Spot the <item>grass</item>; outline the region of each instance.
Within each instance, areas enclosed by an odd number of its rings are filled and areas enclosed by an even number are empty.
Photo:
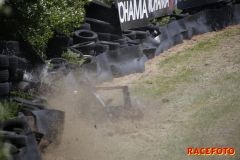
[[[240,159],[240,128],[240,52],[237,44],[240,39],[240,27],[220,32],[210,38],[200,42],[196,45],[163,60],[157,64],[159,68],[159,72],[154,75],[143,77],[137,82],[135,82],[131,89],[133,93],[138,95],[143,94],[147,95],[157,101],[168,96],[169,101],[162,110],[166,115],[162,118],[169,119],[175,123],[168,122],[169,127],[167,134],[157,146],[147,148],[146,153],[152,156],[150,159],[167,159],[172,160],[187,159],[195,160],[209,159],[213,160],[226,159],[232,159],[236,160]],[[208,157],[198,156],[187,156],[186,151],[187,147],[234,147],[237,151],[236,155],[232,156],[212,156]],[[161,125],[157,125],[160,133],[163,130]],[[156,130],[156,126],[147,130]],[[205,65],[207,61],[210,65]]]

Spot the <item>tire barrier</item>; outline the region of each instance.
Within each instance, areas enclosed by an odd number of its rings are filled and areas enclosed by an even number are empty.
[[[155,55],[159,55],[161,53],[178,44],[182,43],[184,39],[190,39],[195,35],[201,34],[213,31],[219,30],[231,25],[235,25],[240,24],[240,5],[229,5],[225,7],[218,9],[214,9],[203,11],[198,13],[179,20],[173,22],[167,25],[160,28],[160,30],[161,34],[155,38],[156,40],[160,42],[160,44],[157,49],[155,53]]]
[[[226,5],[228,6],[218,9],[206,10],[193,15],[184,14],[180,15],[171,15],[176,19],[167,25],[162,27],[152,23],[144,29],[149,31],[129,30],[123,31],[123,37],[125,37],[128,47],[125,45],[119,48],[111,48],[110,43],[121,42],[120,37],[118,41],[111,39],[112,35],[108,33],[98,33],[100,40],[100,44],[109,45],[109,51],[104,52],[101,54],[101,58],[98,58],[99,55],[96,56],[97,62],[92,63],[84,65],[83,68],[85,77],[95,83],[100,83],[104,81],[111,81],[112,78],[120,77],[125,75],[144,71],[144,62],[156,56],[174,46],[183,42],[184,39],[191,39],[195,35],[222,29],[230,25],[236,25],[240,23],[240,17],[237,15],[240,15],[240,5]],[[130,48],[138,45],[142,46],[140,50],[138,47],[134,49]],[[105,66],[105,70],[102,70],[102,62]],[[111,71],[109,73],[108,67]],[[155,34],[156,36],[152,36]]]
[[[42,159],[40,149],[39,151],[39,147],[42,137],[50,143],[54,142],[59,145],[63,129],[64,121],[64,112],[55,110],[50,110],[46,109],[45,105],[46,101],[37,97],[31,96],[31,100],[23,98],[18,95],[13,96],[11,92],[14,90],[16,92],[22,92],[21,95],[26,94],[32,90],[33,88],[36,92],[35,87],[38,86],[39,88],[39,83],[30,81],[23,80],[25,71],[29,66],[27,62],[18,57],[12,56],[11,52],[9,55],[0,55],[0,100],[5,99],[8,101],[16,102],[16,106],[21,106],[20,113],[21,113],[18,119],[13,119],[1,122],[0,135],[1,133],[1,139],[0,143],[4,143],[4,146],[8,145],[11,149],[9,155],[12,159],[17,160],[30,160],[28,159],[40,160]],[[55,61],[55,68],[58,68],[64,65],[69,65],[68,61],[58,58],[52,60],[53,64]],[[27,120],[27,117],[32,117],[33,121],[30,126]],[[5,44],[13,44],[11,42]],[[7,51],[11,51],[10,47]],[[60,122],[57,126],[56,122]],[[20,66],[23,69],[19,69]]]
[[[14,150],[10,152],[12,158],[16,160],[27,160],[31,159],[42,160],[41,154],[36,140],[35,135],[32,131],[29,125],[25,120],[19,119],[12,119],[10,120],[4,121],[1,127],[1,131],[0,132],[3,136],[3,143],[9,143],[13,146]]]
[[[74,45],[70,46],[70,39],[61,38],[60,47],[55,47],[56,42],[49,42],[49,49],[58,49],[62,51],[68,49],[80,55],[80,57],[87,57],[89,62],[81,66],[73,64],[62,58],[52,58],[51,62],[54,68],[49,70],[49,74],[56,75],[60,74],[67,76],[71,75],[73,70],[73,72],[81,72],[81,78],[87,79],[90,83],[95,84],[108,81],[112,81],[115,78],[130,74],[144,72],[145,68],[145,62],[149,59],[153,58],[161,53],[178,44],[182,43],[184,39],[190,39],[195,35],[222,29],[230,25],[235,25],[240,24],[240,5],[229,5],[219,9],[214,9],[203,11],[193,15],[172,15],[171,23],[160,28],[156,23],[149,23],[149,26],[138,29],[124,31],[123,36],[106,33],[94,32],[88,29],[92,25],[88,25],[75,31],[74,40]],[[27,100],[16,96],[12,100],[22,106],[21,112],[23,113],[21,119],[27,119],[31,117],[36,125],[30,128],[25,125],[25,121],[21,120],[8,121],[3,125],[1,133],[12,143],[10,144],[12,157],[18,160],[41,159],[41,155],[38,148],[38,145],[42,137],[50,143],[54,142],[59,143],[62,135],[65,114],[61,111],[55,110],[49,110],[45,108],[44,101],[34,97],[33,100]],[[22,82],[23,74],[23,70],[28,67],[28,62],[18,57],[2,55],[0,55],[0,97],[8,96],[13,87],[12,84],[17,88],[23,92],[27,92],[32,87],[30,82]],[[91,19],[86,20],[93,25],[101,22]],[[0,45],[2,48],[18,43],[4,43]],[[18,52],[17,47],[13,47],[12,52]],[[0,51],[6,53],[5,48]],[[113,25],[106,23],[102,23],[105,25]],[[33,66],[33,62],[29,65]],[[104,19],[99,20],[106,21]]]

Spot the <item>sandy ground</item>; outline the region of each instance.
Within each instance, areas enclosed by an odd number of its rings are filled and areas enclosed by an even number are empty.
[[[43,151],[43,160],[159,160],[158,154],[160,154],[161,149],[152,151],[151,148],[155,148],[165,141],[168,133],[173,131],[170,124],[176,125],[181,122],[173,121],[169,116],[173,115],[173,112],[165,111],[163,110],[174,110],[175,105],[173,108],[168,108],[169,105],[163,101],[157,101],[153,100],[149,97],[137,97],[140,102],[139,106],[135,104],[133,109],[120,109],[115,112],[107,112],[105,108],[98,105],[94,101],[92,95],[87,94],[86,90],[80,86],[76,86],[73,88],[64,88],[60,85],[60,90],[54,94],[49,94],[49,107],[56,109],[66,111],[66,118],[64,126],[64,130],[61,143],[58,147],[51,145]],[[146,62],[146,71],[143,73],[139,73],[115,79],[113,82],[105,83],[101,84],[100,86],[130,85],[141,77],[155,75],[159,70],[156,64],[168,57],[173,55],[183,50],[215,35],[218,32],[212,32],[197,36],[196,36],[191,40],[184,41],[184,43],[176,46],[161,54],[153,59]],[[67,89],[77,91],[77,93],[68,93]],[[137,98],[132,93],[132,98]],[[232,27],[227,28],[231,29]]]

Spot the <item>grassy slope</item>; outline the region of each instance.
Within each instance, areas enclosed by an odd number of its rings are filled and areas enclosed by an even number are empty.
[[[151,155],[149,159],[203,159],[240,159],[240,69],[240,49],[239,45],[240,37],[240,26],[214,35],[211,39],[207,39],[188,49],[166,59],[158,64],[159,68],[159,72],[154,76],[144,76],[131,87],[133,93],[139,95],[144,93],[147,96],[153,97],[156,101],[164,99],[165,105],[163,110],[166,114],[165,118],[170,119],[169,127],[163,140],[158,144],[145,150],[145,154]],[[194,157],[186,155],[186,147],[234,147],[237,152],[235,156],[218,156],[204,157],[200,156]],[[160,133],[162,126],[164,129],[164,124],[154,125],[150,124],[148,130],[154,130],[158,129]]]

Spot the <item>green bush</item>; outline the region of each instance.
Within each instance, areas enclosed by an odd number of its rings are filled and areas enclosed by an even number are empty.
[[[85,12],[84,5],[88,4],[90,0],[54,0],[9,0],[4,4],[11,7],[12,11],[11,16],[1,15],[0,24],[0,39],[7,40],[17,40],[21,38],[28,41],[31,44],[39,51],[43,52],[49,39],[53,37],[54,33],[59,33],[67,35],[71,34],[70,30],[75,27],[79,27],[83,21],[83,17]]]
[[[2,102],[0,102],[0,122],[2,122],[9,119],[15,118],[18,114],[19,110],[20,112],[21,106],[20,108],[16,102],[13,102],[5,100]]]
[[[80,65],[82,65],[87,61],[87,57],[80,57],[80,55],[76,53],[75,53],[68,49],[67,52],[63,52],[62,57],[66,59],[70,62]]]
[[[168,24],[170,19],[170,16],[164,16],[166,17],[156,18],[158,19],[153,19],[153,22],[155,22],[159,24],[159,26],[164,26]]]

